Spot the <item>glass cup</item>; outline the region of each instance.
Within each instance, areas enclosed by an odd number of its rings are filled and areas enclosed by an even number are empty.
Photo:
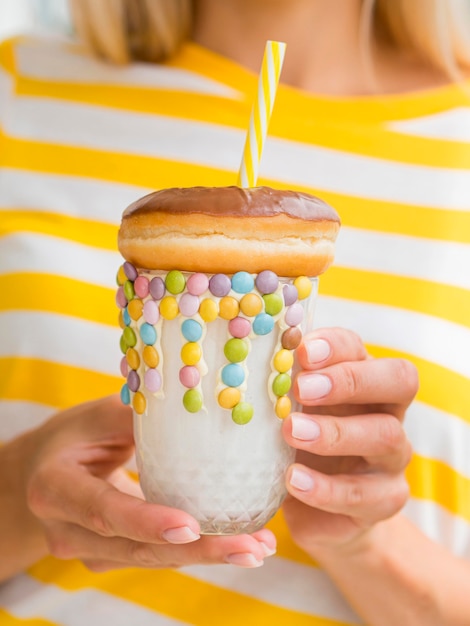
[[[295,410],[291,387],[295,371],[294,353],[304,333],[311,328],[318,278],[281,278],[267,270],[256,275],[241,271],[231,275],[137,269],[126,261],[118,272],[117,302],[120,309],[122,358],[121,371],[126,380],[121,393],[122,401],[133,406],[136,452],[140,483],[148,501],[185,510],[198,520],[203,534],[224,534],[251,533],[266,524],[279,508],[286,494],[285,474],[295,455],[295,450],[286,444],[281,434],[282,420]]]

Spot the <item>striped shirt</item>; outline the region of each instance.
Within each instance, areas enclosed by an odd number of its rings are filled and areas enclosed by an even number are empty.
[[[258,77],[237,65],[192,44],[185,45],[176,57],[164,65],[137,64],[117,68],[94,59],[70,42],[28,37],[2,43],[0,54],[0,442],[39,424],[55,411],[120,390],[122,382],[119,372],[119,330],[114,299],[116,272],[121,260],[116,248],[116,234],[122,211],[129,203],[151,190],[174,186],[235,184]],[[280,85],[260,169],[258,183],[315,193],[336,208],[343,220],[335,263],[321,279],[316,326],[344,326],[359,332],[372,355],[406,357],[418,366],[421,387],[404,424],[415,450],[407,472],[412,495],[403,512],[424,532],[456,554],[470,559],[470,158],[470,86],[454,85],[411,94],[340,99],[311,95]],[[90,573],[79,561],[64,562],[48,557],[0,587],[0,622],[7,624],[101,625],[240,624],[272,624],[342,626],[362,623],[324,573],[294,545],[280,512],[270,524],[279,539],[278,553],[255,571],[220,565],[156,571],[132,569],[101,574]]]

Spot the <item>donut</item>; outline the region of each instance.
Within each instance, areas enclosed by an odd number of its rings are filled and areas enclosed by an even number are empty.
[[[118,237],[119,250],[124,258],[138,268],[169,270],[176,268],[182,271],[233,274],[242,270],[252,274],[268,269],[281,276],[290,277],[304,275],[314,277],[324,272],[333,261],[336,238],[340,227],[340,218],[334,209],[317,197],[296,191],[275,189],[264,186],[246,189],[234,186],[221,187],[203,187],[171,188],[153,192],[136,201],[124,211]]]

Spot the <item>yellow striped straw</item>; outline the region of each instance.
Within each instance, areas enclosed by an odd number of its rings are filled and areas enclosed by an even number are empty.
[[[286,47],[286,43],[274,41],[267,41],[265,48],[261,69],[258,81],[258,92],[252,110],[241,164],[238,177],[238,186],[248,188],[256,185],[261,158],[268,127],[272,112]]]

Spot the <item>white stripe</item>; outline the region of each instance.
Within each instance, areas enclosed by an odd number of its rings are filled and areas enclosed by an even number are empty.
[[[4,331],[0,345],[0,357],[7,357],[15,355],[60,363],[114,376],[120,376],[119,365],[122,355],[119,349],[120,329],[67,316],[50,313],[15,311],[0,313],[0,323]]]
[[[101,61],[93,57],[73,42],[63,42],[58,39],[36,37],[22,41],[14,48],[19,73],[26,77],[51,81],[82,83],[89,85],[105,85],[149,88],[149,98],[153,97],[151,89],[165,89],[186,91],[231,98],[240,97],[238,92],[216,81],[186,70],[147,63],[135,63],[125,66],[115,65]]]
[[[445,111],[408,120],[401,120],[387,124],[390,129],[400,133],[429,138],[461,142],[470,142],[470,108],[466,107],[458,107],[451,110]]]
[[[45,273],[67,277],[115,290],[116,284],[115,276],[123,258],[117,253],[47,235],[42,234],[18,232],[14,234],[5,236],[1,240],[2,254],[0,258],[0,274],[4,274],[20,272]]]
[[[340,621],[350,624],[362,624],[362,622],[348,605],[328,576],[320,569],[304,565],[276,556],[266,559],[262,567],[252,570],[241,570],[235,567],[223,565],[207,566],[190,566],[180,570],[193,577],[221,588],[228,589],[279,607],[307,614]]]
[[[470,245],[466,244],[425,239],[410,236],[381,233],[374,231],[366,231],[353,228],[342,227],[337,241],[335,260],[335,266],[344,266],[349,268],[388,273],[422,279],[434,282],[470,289]]]
[[[445,547],[454,554],[462,558],[470,560],[470,526],[469,522],[459,517],[453,515],[448,511],[434,502],[430,501],[411,498],[404,507],[403,512],[405,516],[409,519],[425,533],[429,538]]]
[[[161,116],[127,112],[36,98],[20,98],[15,105],[15,115],[5,119],[6,132],[15,136],[47,142],[144,155],[195,163],[237,172],[246,134],[241,130]],[[259,175],[286,182],[290,185],[300,185],[367,198],[447,209],[468,210],[470,206],[470,174],[465,170],[427,167],[344,153],[338,151],[275,138],[268,136]]]
[[[404,425],[415,452],[422,456],[441,461],[461,474],[470,479],[470,456],[468,452],[470,448],[470,424],[455,416],[444,412],[416,400],[408,409]]]
[[[470,377],[470,329],[435,317],[396,308],[361,302],[350,301],[321,295],[321,279],[320,281],[320,294],[315,313],[314,324],[316,328],[338,326],[351,329],[360,335],[364,342],[380,346],[385,346],[414,355],[447,368],[464,376]]]
[[[54,407],[34,402],[20,401],[12,401],[2,400],[0,406],[0,441],[5,442],[13,438],[22,432],[37,427],[45,421],[57,411]]]
[[[15,208],[31,211],[44,211],[68,215],[68,216],[92,219],[106,223],[118,224],[122,213],[128,205],[153,190],[148,188],[100,181],[94,179],[57,175],[5,168],[0,168],[0,211]]]
[[[102,591],[87,589],[76,591],[67,591],[56,586],[43,584],[26,575],[21,575],[3,584],[0,588],[0,606],[12,615],[20,619],[36,619],[41,618],[63,626],[127,626],[131,625],[146,626],[172,626],[186,623],[156,613],[151,610]]]

